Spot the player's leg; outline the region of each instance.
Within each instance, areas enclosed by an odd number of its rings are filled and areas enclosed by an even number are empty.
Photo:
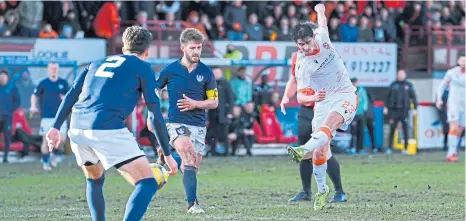
[[[195,162],[196,173],[196,177],[198,173],[199,172],[201,163],[205,149],[205,145],[206,129],[205,127],[189,127],[189,130],[193,132],[191,135],[191,139],[193,140],[193,145],[195,152]],[[188,213],[204,213],[204,210],[199,206],[197,196],[196,197],[194,204],[191,208],[188,209]],[[197,191],[197,176],[196,178],[196,189],[192,191],[194,191],[195,194]]]
[[[316,125],[321,125],[319,131],[313,134],[311,139],[305,144],[307,145],[314,140],[317,140],[316,143],[320,140],[325,140],[326,143],[321,147],[314,150],[312,158],[313,160],[313,171],[317,186],[318,191],[315,196],[314,206],[314,210],[320,210],[324,208],[327,202],[327,198],[329,194],[329,188],[326,184],[327,161],[330,151],[330,141],[333,136],[333,132],[342,127],[345,120],[342,114],[336,111],[340,111],[341,110],[337,110],[335,111],[331,111],[327,116],[324,122],[320,123],[319,121],[313,122]],[[352,119],[355,115],[347,117]],[[314,139],[315,136],[318,139]],[[314,143],[309,145],[315,145]]]
[[[105,220],[105,201],[103,191],[104,181],[105,183],[104,168],[96,154],[86,143],[82,135],[82,130],[72,129],[69,133],[71,148],[75,156],[77,163],[82,169],[86,178],[86,197],[92,221],[100,221]]]
[[[183,173],[182,181],[184,186],[187,199],[188,203],[187,213],[204,213],[204,211],[199,205],[197,201],[197,172],[199,168],[202,156],[196,152],[195,142],[197,136],[202,136],[202,139],[205,139],[206,133],[205,127],[202,131],[199,131],[197,127],[188,127],[187,125],[177,124],[167,124],[167,128],[173,145],[177,152],[180,156],[182,160],[182,164],[181,169]],[[204,142],[202,148],[206,147]]]
[[[329,153],[330,147],[330,141],[326,141],[328,142],[323,146],[314,150],[312,158],[313,160],[313,171],[317,186],[318,191],[315,195],[314,210],[320,210],[324,208],[326,204],[329,193],[329,188],[326,184],[326,179],[327,165],[328,167],[327,161],[327,157]]]
[[[152,169],[143,151],[139,146],[133,135],[127,128],[112,130],[84,130],[84,136],[91,142],[90,145],[106,170],[114,166],[125,178],[128,182],[134,186],[134,190],[128,200],[125,211],[124,220],[141,220],[158,188],[158,184],[153,175]]]
[[[196,153],[192,142],[190,136],[178,136],[173,142],[175,148],[179,154],[181,158],[183,163],[182,170],[183,174],[182,181],[184,186],[187,199],[188,203],[188,213],[191,208],[197,209],[197,174],[198,166],[200,162],[198,164],[198,157]]]
[[[456,107],[452,106],[448,111],[449,130],[448,137],[448,150],[446,160],[450,162],[456,162],[457,160],[457,143],[459,139],[459,136],[461,136],[462,131],[460,131],[460,127],[464,126],[463,124],[464,116],[460,116],[465,114],[464,113],[460,113],[457,109]]]
[[[458,137],[457,144],[457,150],[458,152],[461,148],[462,149],[461,143],[462,145],[462,139],[464,138],[465,134],[465,132],[464,127],[460,126],[460,131],[462,131]]]
[[[448,150],[446,160],[450,162],[455,162],[457,159],[457,155],[456,157],[457,151],[456,147],[457,145],[457,141],[460,134],[459,131],[459,126],[458,121],[450,121],[449,125],[448,142]]]
[[[299,168],[300,176],[302,183],[302,191],[290,199],[289,198],[289,202],[300,201],[307,201],[311,200],[312,196],[311,189],[311,181],[313,168],[312,159],[307,159],[299,161]],[[305,116],[298,116],[298,140],[300,145],[304,145],[310,138],[312,133],[312,116],[309,118]],[[304,108],[306,107],[301,107]]]
[[[105,205],[106,205],[104,196],[103,192],[103,188],[105,180],[104,169],[100,162],[94,164],[88,161],[84,163],[81,167],[86,177],[86,197],[92,220],[97,221],[105,220]]]
[[[346,202],[347,200],[346,194],[345,194],[341,180],[340,166],[339,163],[334,156],[331,156],[327,161],[327,173],[332,182],[334,186],[335,192],[334,196],[329,200],[330,203],[341,202]]]
[[[128,200],[125,211],[124,220],[127,221],[137,220],[141,220],[145,213],[151,201],[157,190],[158,186],[157,182],[155,179],[147,157],[143,155],[139,155],[141,156],[136,156],[115,165],[115,166],[122,175],[130,184],[134,186],[134,190]]]
[[[288,151],[292,156],[294,161],[300,162],[300,161],[305,159],[309,159],[313,157],[312,152],[318,148],[324,147],[330,141],[332,137],[332,133],[342,126],[345,121],[342,115],[336,111],[332,111],[326,115],[325,123],[321,124],[317,123],[316,125],[321,125],[317,131],[312,134],[310,139],[303,145],[298,147],[287,147]],[[321,118],[315,115],[314,120],[320,119],[321,122]],[[314,166],[316,165],[314,161]]]

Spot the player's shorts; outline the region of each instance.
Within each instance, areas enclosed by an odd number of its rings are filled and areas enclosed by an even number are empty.
[[[357,100],[357,95],[352,93],[348,93],[344,94],[336,94],[328,95],[323,102],[317,102],[314,108],[314,117],[312,123],[313,131],[315,131],[322,126],[330,112],[336,112],[340,114],[344,117],[344,122],[340,128],[340,129],[345,131],[351,123],[354,118],[356,111],[358,101]],[[333,131],[332,134],[334,137],[337,131]]]
[[[40,135],[46,135],[47,132],[51,129],[53,125],[52,126],[54,119],[52,118],[42,118],[40,123],[39,134]],[[65,121],[60,128],[60,134],[64,136],[66,135],[67,131],[67,122]]]
[[[458,122],[459,126],[464,127],[465,127],[466,123],[466,119],[465,115],[466,113],[463,108],[463,110],[456,108],[453,106],[449,107],[448,106],[447,114],[448,122]]]
[[[70,129],[68,133],[70,140],[72,150],[75,155],[78,166],[81,166],[87,162],[94,164],[98,163],[100,161],[105,169],[106,170],[122,162],[140,156],[146,155],[140,147],[132,133],[126,128],[110,130],[92,130]]]
[[[167,126],[168,132],[170,139],[170,144],[174,147],[173,143],[176,138],[180,136],[186,136],[190,137],[196,152],[197,153],[203,154],[205,150],[205,139],[207,130],[206,127],[200,127],[183,124],[177,123],[168,123]]]

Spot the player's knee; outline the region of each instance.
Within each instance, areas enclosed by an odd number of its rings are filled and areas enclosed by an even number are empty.
[[[183,138],[176,140],[175,147],[175,149],[179,152],[183,152],[185,153],[190,151],[193,147],[193,145],[190,139],[188,138]]]
[[[85,176],[90,179],[96,180],[102,177],[104,172],[104,169],[102,168],[98,168],[98,166],[97,165],[93,165],[91,169],[90,166],[86,166],[86,168],[84,170]]]
[[[324,152],[323,148],[319,148],[313,152],[313,156],[312,158],[313,164],[317,166],[322,165],[326,162],[327,158],[325,151]]]
[[[185,157],[187,158],[182,160],[185,167],[188,166],[197,168],[197,166],[196,161],[194,157]]]
[[[449,130],[448,134],[451,135],[457,136],[459,135],[459,131],[458,131],[459,129],[457,125],[455,124],[451,124],[449,128]]]

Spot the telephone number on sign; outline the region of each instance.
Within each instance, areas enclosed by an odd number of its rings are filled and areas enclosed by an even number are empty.
[[[346,67],[350,72],[369,73],[384,73],[389,71],[391,66],[391,62],[389,61],[354,61],[350,62],[343,62]]]

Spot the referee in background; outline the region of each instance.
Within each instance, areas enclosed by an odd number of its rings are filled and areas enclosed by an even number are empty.
[[[387,98],[386,98],[384,110],[384,114],[388,115],[390,126],[389,145],[386,150],[386,154],[391,154],[393,149],[393,143],[394,133],[398,122],[402,123],[404,142],[404,147],[403,154],[407,154],[408,139],[408,121],[409,111],[411,108],[411,102],[414,104],[413,115],[417,114],[416,110],[417,108],[417,100],[414,87],[411,82],[406,81],[406,72],[403,70],[399,70],[397,74],[397,80],[390,85]]]
[[[1,70],[0,73],[0,130],[4,135],[4,148],[3,163],[8,163],[8,153],[10,148],[12,132],[12,124],[13,114],[16,109],[20,106],[20,97],[17,89],[14,84],[8,84],[9,77],[7,71]]]

